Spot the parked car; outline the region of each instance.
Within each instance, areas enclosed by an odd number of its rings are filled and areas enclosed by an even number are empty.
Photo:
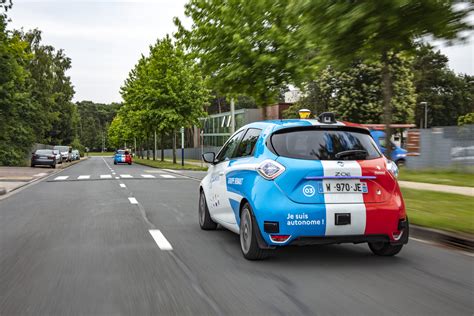
[[[72,150],[71,153],[71,158],[73,161],[78,160],[80,160],[80,154],[79,150]]]
[[[39,165],[43,165],[50,166],[55,169],[57,163],[56,156],[55,152],[53,150],[49,149],[39,149],[32,153],[31,162],[31,167],[34,167]]]
[[[126,163],[130,165],[132,164],[132,157],[129,152],[130,151],[124,150],[118,150],[115,152],[114,159],[114,163],[115,165],[119,163]]]
[[[407,150],[404,149],[396,145],[392,142],[390,140],[390,144],[392,149],[391,157],[389,157],[389,159],[395,162],[398,166],[406,164],[405,163],[407,154]],[[371,130],[370,133],[378,147],[381,151],[384,155],[385,154],[387,145],[386,135],[384,131],[376,130]]]
[[[250,260],[264,259],[272,249],[288,245],[366,243],[374,254],[384,256],[395,256],[408,241],[408,221],[402,196],[396,178],[398,171],[397,165],[384,157],[373,140],[368,129],[354,124],[336,121],[333,113],[323,113],[318,120],[286,120],[255,122],[242,127],[232,135],[217,154],[210,152],[203,155],[204,161],[210,164],[207,174],[200,184],[199,213],[199,225],[204,230],[215,230],[218,224],[240,235],[240,246],[244,257]]]
[[[56,147],[55,145],[53,149],[57,150],[61,153],[62,161],[70,162],[71,160],[71,148],[68,146],[63,146],[57,145]]]

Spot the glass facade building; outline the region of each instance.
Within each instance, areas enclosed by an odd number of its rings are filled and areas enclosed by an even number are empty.
[[[223,112],[225,113],[213,114],[201,119],[203,142],[204,147],[222,146],[231,134],[232,117],[230,112]],[[235,111],[235,130],[237,130],[241,127],[249,123],[262,120],[262,113],[261,109],[240,109]]]

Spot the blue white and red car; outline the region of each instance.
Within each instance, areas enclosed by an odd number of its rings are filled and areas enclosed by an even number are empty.
[[[396,179],[398,170],[395,164],[383,156],[367,129],[356,124],[336,121],[333,113],[324,113],[317,119],[306,119],[265,121],[248,124],[234,133],[217,154],[207,152],[202,158],[210,164],[207,174],[200,184],[199,223],[203,230],[215,230],[218,224],[240,235],[241,249],[244,257],[251,260],[264,259],[274,248],[290,245],[357,243],[367,243],[374,254],[385,256],[395,256],[408,241],[408,221],[402,196]]]
[[[126,163],[130,165],[132,164],[132,157],[129,151],[128,150],[124,150],[120,149],[116,151],[114,157],[114,163],[115,165],[121,163]]]

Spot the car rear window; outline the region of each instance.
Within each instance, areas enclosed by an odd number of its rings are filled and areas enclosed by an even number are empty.
[[[123,150],[117,150],[117,152],[115,153],[120,154],[125,154],[125,151]]]
[[[35,154],[36,152],[36,154],[49,155],[53,154],[53,151],[51,150],[43,149],[41,150],[36,150]]]
[[[365,160],[379,158],[381,155],[370,135],[359,132],[349,130],[321,129],[305,129],[301,130],[278,131],[271,136],[271,144],[276,154],[285,157],[310,160]]]

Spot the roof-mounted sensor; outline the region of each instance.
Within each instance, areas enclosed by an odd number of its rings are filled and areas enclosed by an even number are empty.
[[[321,114],[320,114],[318,118],[321,123],[328,124],[333,124],[337,123],[334,113],[330,112],[325,112]]]

